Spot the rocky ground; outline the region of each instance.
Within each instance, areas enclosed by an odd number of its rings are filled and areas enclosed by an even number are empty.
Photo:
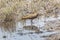
[[[0,25],[3,30],[0,29],[0,39],[3,40],[60,40],[60,0],[0,0]],[[21,20],[22,16],[25,16],[26,14],[33,13],[31,12],[38,13],[39,14],[37,18],[33,19],[32,26],[31,24],[31,20],[29,19],[25,20]],[[11,32],[12,29],[16,30],[15,29],[17,30],[15,32]]]

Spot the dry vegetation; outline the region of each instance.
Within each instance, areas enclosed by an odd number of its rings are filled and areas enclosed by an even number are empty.
[[[45,26],[43,28],[44,30],[51,31],[60,31],[60,20],[53,20],[55,21],[50,21],[46,22]]]
[[[12,30],[14,28],[16,27],[12,25],[16,25],[16,22],[20,21],[21,17],[25,15],[26,14],[30,13],[31,12],[35,12],[36,10],[36,13],[41,14],[38,16],[41,16],[42,13],[42,16],[46,17],[50,18],[48,17],[53,17],[57,18],[60,13],[59,10],[60,12],[60,1],[54,0],[31,0],[31,2],[30,2],[26,0],[0,0],[0,24],[3,24],[0,26],[5,28],[4,29],[6,28],[7,31],[7,29]],[[12,29],[10,28],[12,27]]]
[[[54,34],[52,35],[48,36],[50,37],[46,37],[47,39],[45,40],[60,40],[60,34]]]

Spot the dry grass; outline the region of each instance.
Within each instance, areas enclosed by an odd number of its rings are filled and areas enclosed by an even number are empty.
[[[12,26],[11,25],[15,25],[15,21],[16,22],[21,19],[22,16],[30,12],[32,12],[36,10],[37,12],[35,13],[44,14],[41,16],[50,17],[58,17],[58,14],[60,14],[59,10],[60,12],[60,1],[54,0],[32,0],[30,4],[27,0],[0,0],[0,24],[3,24],[3,26],[1,26],[7,29],[10,28],[10,31]],[[14,18],[15,16],[16,18],[17,19]],[[8,21],[5,20],[9,19],[8,20]],[[16,26],[12,27],[14,28]],[[12,18],[12,22],[11,20]],[[13,16],[12,17],[12,15],[13,15]],[[9,17],[6,17],[7,16]],[[10,18],[11,18],[11,19],[10,20]],[[10,23],[10,21],[11,21],[11,22]],[[5,23],[3,23],[3,22],[4,22]]]
[[[52,35],[48,36],[50,37],[46,37],[47,39],[45,40],[60,40],[60,34],[54,34]]]

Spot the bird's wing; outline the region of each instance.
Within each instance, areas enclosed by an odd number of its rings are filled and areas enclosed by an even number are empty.
[[[29,14],[22,17],[22,19],[27,19],[32,18],[38,15],[39,14],[35,13],[33,14]]]

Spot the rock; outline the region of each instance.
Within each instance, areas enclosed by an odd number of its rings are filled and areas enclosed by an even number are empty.
[[[3,36],[3,38],[6,38],[6,36]]]
[[[60,40],[60,34],[54,34],[49,37],[47,37],[47,40]]]
[[[37,26],[31,25],[33,26],[24,26],[23,28],[26,30],[31,30],[36,32],[40,32],[40,30]]]
[[[60,29],[60,20],[55,20],[51,21],[47,21],[45,25],[42,29],[49,31],[59,31]]]

